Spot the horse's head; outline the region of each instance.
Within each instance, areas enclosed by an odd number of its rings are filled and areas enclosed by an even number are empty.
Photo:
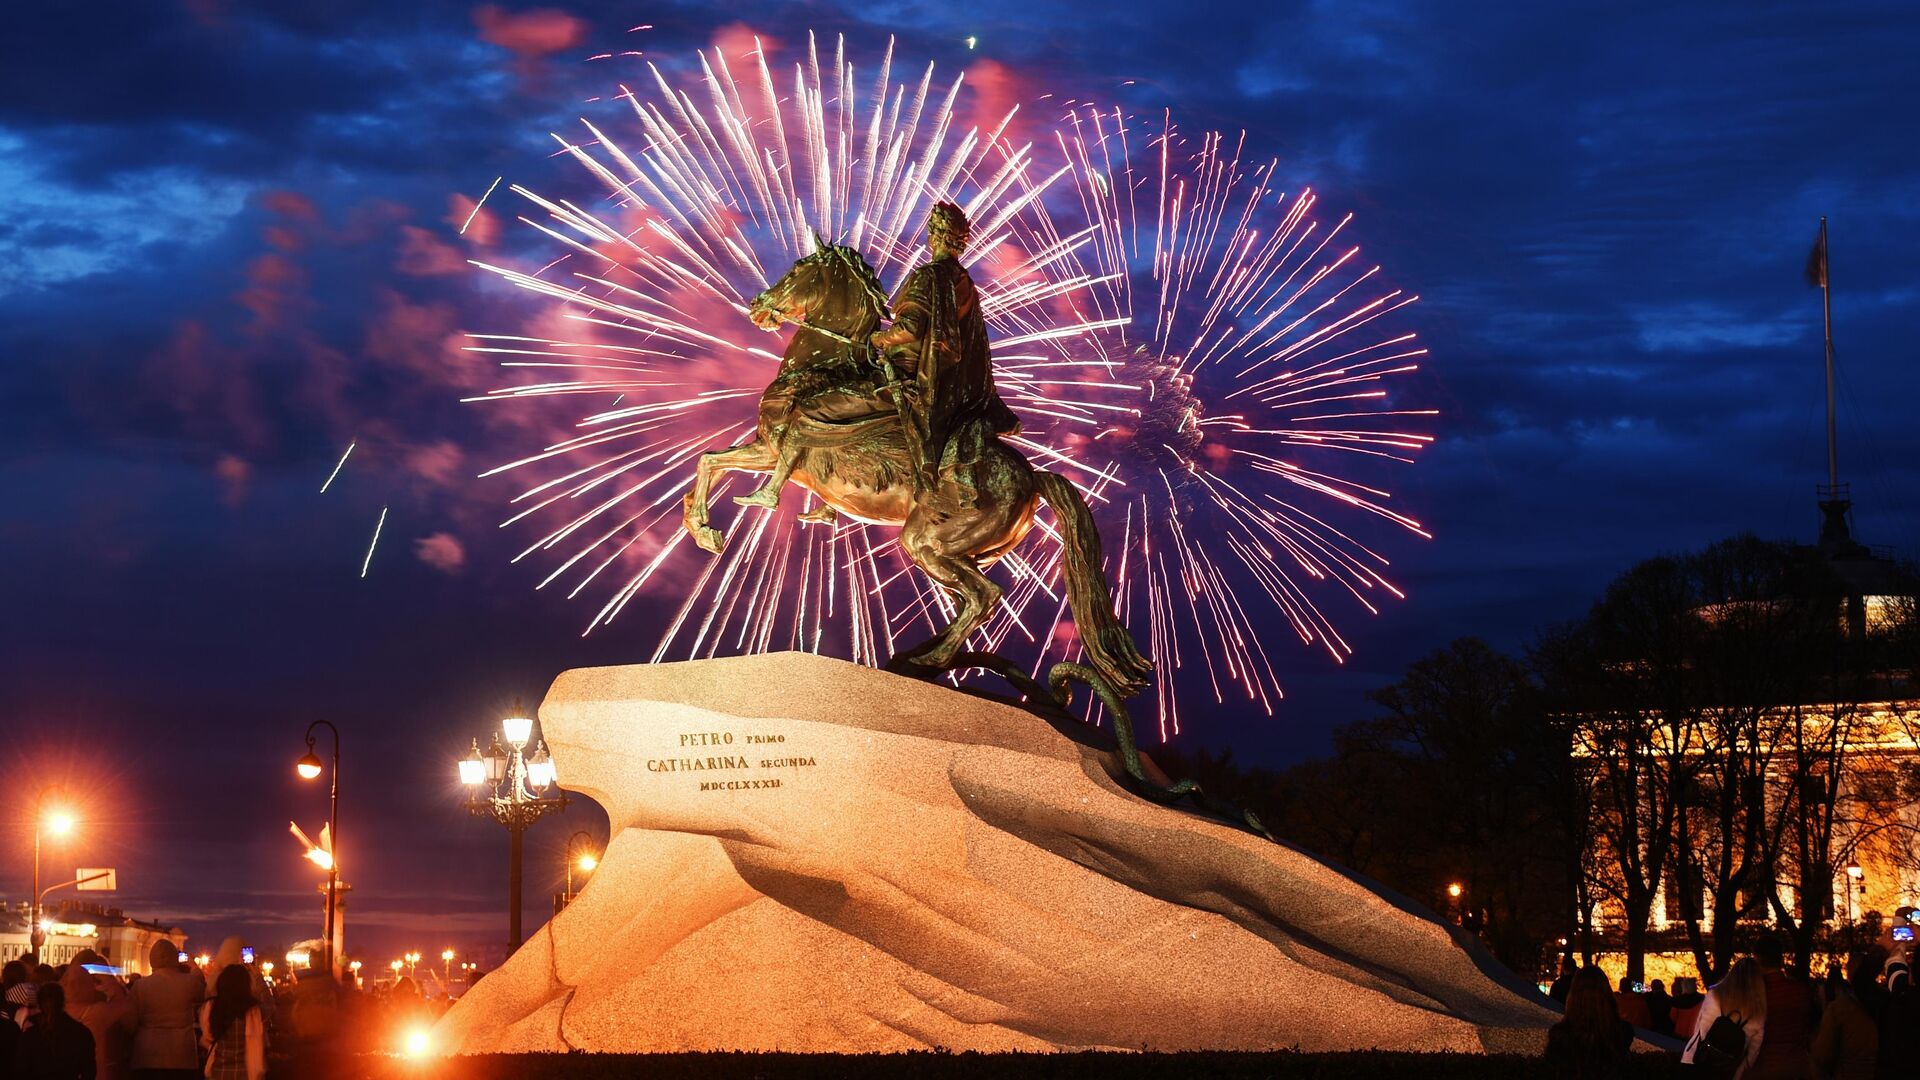
[[[780,280],[750,300],[749,314],[756,325],[771,331],[782,321],[802,323],[859,341],[872,332],[882,318],[889,317],[886,298],[876,274],[854,248],[825,242],[816,235],[816,251],[798,260]]]

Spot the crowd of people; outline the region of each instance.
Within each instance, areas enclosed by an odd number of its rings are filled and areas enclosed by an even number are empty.
[[[402,977],[376,994],[362,993],[322,972],[305,972],[276,986],[255,967],[241,938],[231,937],[202,969],[186,962],[176,943],[162,939],[151,948],[149,974],[124,977],[96,953],[85,949],[59,968],[35,961],[31,956],[5,963],[0,980],[0,1075],[27,1080],[261,1080],[265,1077],[270,1046],[283,1057],[321,1061],[336,1053],[372,1049],[379,1033],[430,1024],[437,1012],[412,979]]]
[[[1625,1075],[1636,1028],[1684,1040],[1681,1060],[1712,1080],[1890,1080],[1920,1076],[1920,990],[1914,984],[1911,913],[1904,908],[1879,943],[1854,952],[1819,980],[1803,979],[1788,969],[1785,949],[1776,937],[1763,937],[1703,994],[1691,979],[1677,978],[1670,993],[1659,979],[1643,987],[1623,979],[1616,989],[1597,966],[1578,967],[1568,958],[1548,995],[1564,1005],[1564,1018],[1549,1031],[1546,1055],[1553,1076],[1567,1080],[1604,1080]]]

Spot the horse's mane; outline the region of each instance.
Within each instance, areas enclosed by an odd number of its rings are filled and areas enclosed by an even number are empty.
[[[889,321],[893,318],[885,290],[877,274],[859,251],[850,246],[836,244],[825,240],[815,233],[815,251],[798,261],[802,263],[843,266],[863,284],[883,319]]]

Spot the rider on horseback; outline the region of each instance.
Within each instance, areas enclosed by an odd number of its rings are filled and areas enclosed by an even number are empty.
[[[930,210],[927,223],[930,260],[907,276],[891,306],[895,319],[891,328],[873,333],[868,341],[888,372],[887,382],[831,380],[832,384],[799,392],[791,399],[790,414],[822,424],[843,424],[897,412],[906,427],[916,486],[923,492],[937,489],[940,472],[974,460],[988,439],[1018,431],[1018,420],[995,391],[986,329],[975,284],[957,258],[969,241],[970,226],[963,211],[953,203],[939,202]],[[780,493],[807,441],[794,424],[781,422],[777,466],[761,489],[735,500],[744,505],[777,506]],[[755,323],[770,330],[778,322],[755,311]]]

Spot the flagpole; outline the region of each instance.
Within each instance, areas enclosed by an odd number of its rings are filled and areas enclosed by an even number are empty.
[[[1822,215],[1820,226],[1820,284],[1823,295],[1825,358],[1827,445],[1829,471],[1829,489],[1835,493],[1832,497],[1838,498],[1836,425],[1830,279],[1830,257],[1827,234],[1827,218]]]

